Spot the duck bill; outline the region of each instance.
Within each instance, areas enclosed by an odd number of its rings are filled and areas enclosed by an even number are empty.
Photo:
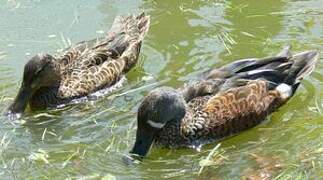
[[[140,158],[141,159],[146,156],[149,151],[152,144],[154,140],[154,130],[148,129],[150,130],[144,129],[142,129],[138,128],[136,136],[136,140],[133,149],[129,152],[132,154]]]
[[[31,89],[26,87],[22,86],[19,91],[14,101],[9,107],[9,113],[20,113],[24,112],[25,109],[30,98],[32,94],[32,93]]]

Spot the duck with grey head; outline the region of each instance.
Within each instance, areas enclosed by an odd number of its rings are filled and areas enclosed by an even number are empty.
[[[8,109],[8,114],[16,114],[23,113],[28,104],[31,110],[39,109],[43,109],[47,107],[55,107],[58,105],[66,103],[74,99],[86,96],[96,91],[116,84],[124,74],[128,72],[137,62],[142,42],[149,28],[150,18],[143,13],[137,16],[117,16],[110,30],[105,37],[99,38],[93,40],[81,42],[65,50],[62,55],[52,56],[48,54],[39,54],[31,58],[24,67],[23,80],[17,95],[13,102]]]
[[[318,51],[308,51],[292,55],[289,50],[291,46],[287,46],[277,55],[273,57],[259,59],[255,58],[240,60],[207,72],[200,80],[181,89],[176,89],[163,87],[155,89],[145,97],[139,107],[137,117],[137,126],[136,139],[133,147],[131,151],[131,158],[126,161],[132,161],[134,157],[141,159],[147,155],[152,144],[168,148],[176,148],[198,146],[219,140],[255,126],[262,122],[268,115],[276,110],[289,100],[294,94],[303,78],[308,75],[313,71],[319,55]]]

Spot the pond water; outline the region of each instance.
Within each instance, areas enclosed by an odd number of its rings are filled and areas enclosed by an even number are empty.
[[[219,150],[223,156],[217,164],[205,167],[199,175],[200,163],[218,143],[205,146],[198,152],[192,149],[173,150],[153,148],[149,155],[140,165],[128,166],[122,162],[122,156],[130,150],[134,142],[136,126],[136,111],[141,100],[149,91],[158,86],[166,86],[179,87],[189,80],[193,79],[201,72],[242,58],[267,56],[276,54],[284,44],[292,44],[294,52],[312,49],[323,50],[323,0],[296,1],[280,0],[265,1],[253,0],[203,0],[199,1],[187,0],[68,0],[0,0],[0,112],[3,113],[16,94],[20,84],[24,65],[32,55],[41,52],[54,53],[70,44],[100,36],[109,29],[116,15],[138,13],[144,11],[151,16],[151,27],[143,45],[139,63],[127,76],[122,88],[96,100],[69,106],[56,110],[48,110],[37,112],[28,112],[18,121],[11,121],[5,116],[0,117],[0,171],[1,179],[63,179],[67,178],[110,179],[155,178],[192,179],[232,179],[266,177],[281,179],[323,179],[323,71],[322,58],[311,76],[305,79],[295,96],[283,107],[273,114],[262,124],[238,135],[222,141]],[[215,162],[220,159],[213,157]]]

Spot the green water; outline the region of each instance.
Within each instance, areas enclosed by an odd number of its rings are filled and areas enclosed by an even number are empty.
[[[280,0],[263,1],[255,0],[212,1],[172,0],[68,0],[0,0],[0,112],[3,113],[16,94],[21,80],[23,66],[34,53],[45,52],[54,53],[72,43],[93,38],[100,35],[110,27],[116,15],[134,13],[144,11],[151,16],[151,29],[144,42],[139,63],[127,76],[127,81],[123,87],[109,96],[104,96],[98,100],[69,106],[58,110],[48,110],[40,112],[29,112],[20,120],[28,123],[12,122],[2,115],[0,123],[0,179],[51,179],[82,178],[97,179],[114,175],[117,179],[144,178],[156,179],[157,177],[179,179],[237,179],[256,176],[261,174],[280,179],[323,179],[323,66],[321,61],[312,75],[306,78],[293,99],[271,116],[263,124],[221,142],[220,151],[224,152],[225,160],[217,166],[205,167],[199,177],[197,174],[200,168],[199,161],[205,158],[217,143],[204,146],[200,152],[189,149],[171,150],[154,148],[142,164],[127,167],[121,160],[122,156],[130,150],[134,141],[136,125],[136,110],[142,98],[153,88],[163,85],[179,87],[205,70],[242,58],[266,56],[276,54],[284,44],[290,43],[295,51],[314,49],[323,50],[323,0],[296,1]]]

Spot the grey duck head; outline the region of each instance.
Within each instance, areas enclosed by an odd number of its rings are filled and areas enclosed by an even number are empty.
[[[59,70],[55,64],[55,59],[53,56],[46,54],[38,54],[30,59],[24,67],[23,80],[20,87],[19,91],[14,101],[9,107],[9,113],[22,113],[25,109],[29,100],[32,96],[39,88],[51,86],[58,83],[60,81]]]
[[[138,128],[137,126],[136,140],[132,150],[129,152],[132,154],[138,156],[142,158],[147,154],[157,134],[165,125],[171,121],[180,121],[185,115],[185,101],[182,95],[175,90],[171,88],[161,87],[163,88],[158,88],[149,93],[144,99],[140,105],[138,111],[137,120]]]

